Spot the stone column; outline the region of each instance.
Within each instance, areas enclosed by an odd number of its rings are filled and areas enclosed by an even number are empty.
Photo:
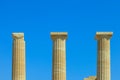
[[[97,32],[96,35],[96,40],[98,40],[98,51],[97,66],[97,80],[111,80],[110,67],[110,39],[113,33],[111,32]]]
[[[65,32],[51,32],[51,36],[53,41],[53,58],[52,73],[52,80],[66,80],[66,43],[67,33]]]
[[[25,44],[24,37],[24,33],[14,33],[12,34],[13,40],[13,52],[12,57],[13,55],[12,60],[12,80],[26,80],[26,76],[25,61]]]

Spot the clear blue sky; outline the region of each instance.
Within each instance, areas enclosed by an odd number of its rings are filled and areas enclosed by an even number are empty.
[[[111,73],[112,80],[120,80],[120,75],[119,77],[120,71],[120,1],[118,0],[0,0],[0,80],[11,80],[12,78],[12,44],[12,35],[11,37],[12,32],[24,32],[25,34],[26,48],[26,62],[27,80],[51,80],[52,78],[52,41],[50,37],[50,32],[55,31],[64,31],[68,32],[67,47],[67,80],[83,80],[84,77],[87,77],[91,75],[96,75],[96,69],[97,47],[97,43],[95,39],[94,39],[96,31],[111,31],[115,32],[111,40],[111,69],[112,75]]]

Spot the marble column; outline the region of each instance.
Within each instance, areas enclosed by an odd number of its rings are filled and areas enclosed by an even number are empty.
[[[52,73],[52,80],[66,80],[66,43],[67,33],[65,32],[51,32],[51,36],[53,41],[53,58]]]
[[[12,62],[12,80],[26,80],[26,72],[25,65],[26,67],[25,62],[25,44],[24,37],[24,33],[14,33],[12,34],[13,40],[13,47]]]
[[[97,60],[97,80],[111,80],[110,64],[110,39],[113,33],[111,32],[97,32],[96,35],[96,40],[98,40],[98,52],[97,57],[98,55]]]

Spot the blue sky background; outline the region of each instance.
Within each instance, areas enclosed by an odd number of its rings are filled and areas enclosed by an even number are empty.
[[[50,32],[55,31],[64,31],[68,32],[68,38],[66,44],[68,45],[66,46],[67,52],[67,80],[83,80],[83,78],[93,75],[96,75],[96,69],[97,47],[97,43],[95,39],[94,39],[96,31],[113,31],[114,33],[113,37],[111,39],[111,80],[120,80],[119,73],[120,75],[120,1],[118,0],[0,0],[0,80],[12,80],[12,35],[11,37],[12,32],[24,32],[25,34],[26,48],[26,62],[27,80],[51,80],[52,78],[52,41],[50,37]]]

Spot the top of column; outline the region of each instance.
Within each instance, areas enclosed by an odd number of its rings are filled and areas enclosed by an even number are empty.
[[[96,32],[96,34],[95,39],[98,40],[102,38],[105,38],[110,39],[112,37],[113,33],[114,32]]]
[[[24,39],[24,33],[12,33],[13,40],[14,39]]]
[[[68,34],[67,32],[51,32],[50,35],[51,33],[51,37],[54,41],[54,39],[61,38],[66,39]]]

